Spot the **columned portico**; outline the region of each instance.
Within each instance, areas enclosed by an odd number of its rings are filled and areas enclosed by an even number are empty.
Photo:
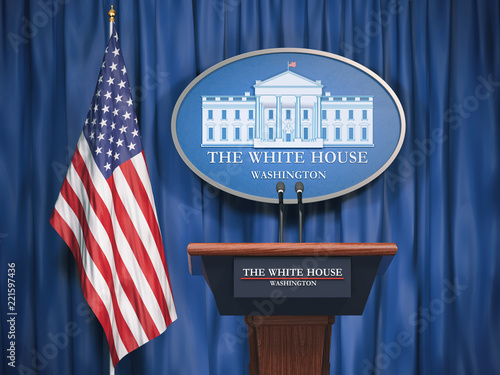
[[[322,139],[317,139],[318,131],[315,129],[318,125],[317,115],[311,114],[311,120],[315,119],[310,134],[306,140],[302,125],[302,97],[306,96],[315,98],[315,102],[320,102],[323,90],[323,86],[320,81],[313,81],[290,71],[285,72],[269,79],[264,81],[257,81],[254,86],[256,99],[257,113],[261,115],[264,111],[264,106],[273,105],[276,113],[275,118],[275,125],[276,133],[274,139],[270,139],[263,128],[264,119],[259,115],[260,131],[256,136],[254,140],[254,148],[260,148],[273,147],[314,148],[323,147],[323,143]],[[286,118],[289,137],[285,134],[283,127],[283,97],[295,98],[294,115]],[[289,132],[290,125],[294,131],[291,135]],[[273,104],[269,104],[271,102],[269,98],[273,98]],[[265,105],[263,98],[266,98]]]

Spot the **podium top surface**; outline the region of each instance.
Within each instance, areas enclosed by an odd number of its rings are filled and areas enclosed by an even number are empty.
[[[392,256],[396,254],[397,250],[396,244],[392,243],[192,243],[187,246],[187,251],[190,256]]]

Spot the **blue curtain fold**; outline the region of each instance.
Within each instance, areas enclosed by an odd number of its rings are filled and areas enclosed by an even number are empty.
[[[125,357],[117,366],[116,374],[248,374],[248,341],[243,317],[220,317],[211,292],[202,277],[189,275],[186,247],[191,242],[274,242],[278,239],[277,206],[245,200],[223,193],[196,177],[177,155],[171,135],[170,122],[175,102],[186,86],[201,72],[226,58],[263,48],[294,47],[316,49],[338,54],[363,64],[383,78],[399,96],[406,115],[407,133],[401,153],[385,173],[366,186],[343,197],[305,205],[305,242],[396,242],[399,250],[387,272],[376,280],[363,315],[338,317],[332,329],[331,374],[500,374],[500,198],[500,4],[496,0],[421,1],[401,0],[341,1],[319,0],[116,0],[117,27],[140,126],[179,319],[162,335]],[[108,351],[103,331],[83,298],[75,262],[62,240],[48,222],[77,141],[92,96],[109,32],[107,13],[112,1],[36,0],[12,1],[0,1],[0,129],[0,298],[1,374],[108,374]],[[7,295],[7,269],[14,264],[16,282],[15,369],[6,354],[10,348]],[[285,207],[285,242],[298,241],[295,206]]]

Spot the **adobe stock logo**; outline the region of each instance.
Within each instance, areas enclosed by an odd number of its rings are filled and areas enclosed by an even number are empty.
[[[172,135],[177,151],[194,173],[219,189],[241,197],[263,202],[276,203],[275,185],[280,180],[292,186],[299,180],[305,185],[304,203],[319,201],[343,195],[362,187],[380,175],[396,157],[402,145],[405,132],[404,114],[400,102],[392,90],[382,79],[362,65],[343,57],[319,51],[304,49],[270,49],[243,54],[224,61],[207,70],[193,81],[184,91],[177,102],[172,119]],[[287,189],[284,198],[284,203],[294,203],[296,199],[293,189]],[[219,178],[230,165],[238,171],[228,179]]]

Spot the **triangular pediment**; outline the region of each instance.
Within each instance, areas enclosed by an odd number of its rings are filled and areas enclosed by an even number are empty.
[[[272,87],[301,87],[320,88],[323,86],[320,82],[316,82],[291,71],[286,71],[280,74],[263,81],[258,82],[253,86],[257,88]]]

